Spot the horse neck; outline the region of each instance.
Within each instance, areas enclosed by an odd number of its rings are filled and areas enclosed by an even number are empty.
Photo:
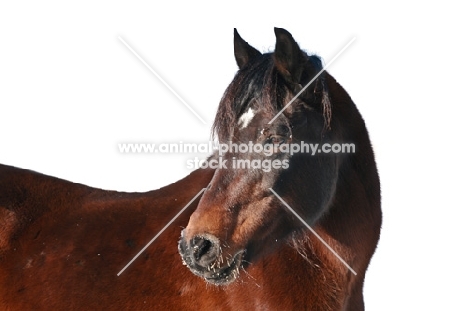
[[[333,110],[332,115],[331,131],[337,131],[342,142],[355,144],[355,153],[340,155],[340,162],[335,193],[326,211],[317,223],[317,229],[344,248],[354,249],[362,253],[364,258],[371,256],[378,240],[381,223],[380,194],[380,183],[373,152],[368,133],[363,119],[357,108],[347,93],[332,76],[327,74],[326,78]]]

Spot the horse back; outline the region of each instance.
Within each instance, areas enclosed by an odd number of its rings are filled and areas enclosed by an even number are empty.
[[[175,302],[180,288],[184,287],[186,276],[196,279],[182,264],[174,265],[181,260],[177,248],[181,227],[185,225],[191,212],[196,207],[197,201],[193,202],[132,265],[119,276],[118,272],[210,181],[213,170],[198,170],[178,182],[150,192],[132,193],[101,190],[22,169],[0,165],[0,309],[21,310],[34,309],[39,310],[62,309],[74,310],[91,309],[152,309],[169,305],[180,306]],[[178,276],[176,282],[167,276]]]

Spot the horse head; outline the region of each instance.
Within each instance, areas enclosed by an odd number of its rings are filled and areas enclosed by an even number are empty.
[[[286,202],[309,224],[313,225],[326,211],[334,194],[340,160],[340,154],[312,153],[311,144],[324,144],[340,141],[340,130],[333,131],[330,96],[327,84],[328,75],[323,69],[320,58],[314,55],[310,56],[303,52],[290,33],[283,29],[275,28],[276,44],[274,52],[262,54],[245,41],[234,30],[234,53],[239,69],[232,82],[228,87],[220,103],[213,128],[213,133],[219,140],[220,148],[213,158],[223,159],[223,165],[218,167],[210,184],[203,195],[187,226],[182,232],[179,249],[184,262],[192,272],[217,285],[230,283],[239,276],[239,269],[255,263],[258,258],[272,251],[294,233],[303,230],[303,225],[283,204],[270,189],[272,189]]]

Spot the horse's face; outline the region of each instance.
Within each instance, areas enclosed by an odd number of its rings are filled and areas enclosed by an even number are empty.
[[[300,49],[289,33],[284,30],[276,29],[277,42],[275,52],[263,55],[250,46],[235,33],[235,54],[240,70],[227,90],[218,110],[214,129],[224,149],[212,156],[220,164],[181,237],[179,249],[185,264],[196,274],[215,284],[226,284],[232,282],[239,274],[239,269],[262,255],[272,251],[286,238],[301,228],[300,223],[282,204],[269,189],[272,188],[309,223],[314,223],[326,207],[332,195],[336,178],[336,158],[332,156],[320,157],[302,153],[291,154],[287,146],[328,141],[329,113],[328,98],[322,77],[318,79],[276,118],[277,113],[290,102],[299,89],[313,78],[321,69],[320,61],[315,57],[307,57]]]

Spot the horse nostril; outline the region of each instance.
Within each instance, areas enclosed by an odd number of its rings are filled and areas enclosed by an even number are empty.
[[[197,237],[199,236],[193,238],[190,242],[191,247],[194,260],[201,266],[208,266],[215,261],[219,253],[219,244],[216,239],[205,237]]]
[[[198,237],[194,239],[192,248],[195,260],[199,261],[200,258],[205,254],[207,254],[212,246],[212,243],[208,240],[201,238]]]

